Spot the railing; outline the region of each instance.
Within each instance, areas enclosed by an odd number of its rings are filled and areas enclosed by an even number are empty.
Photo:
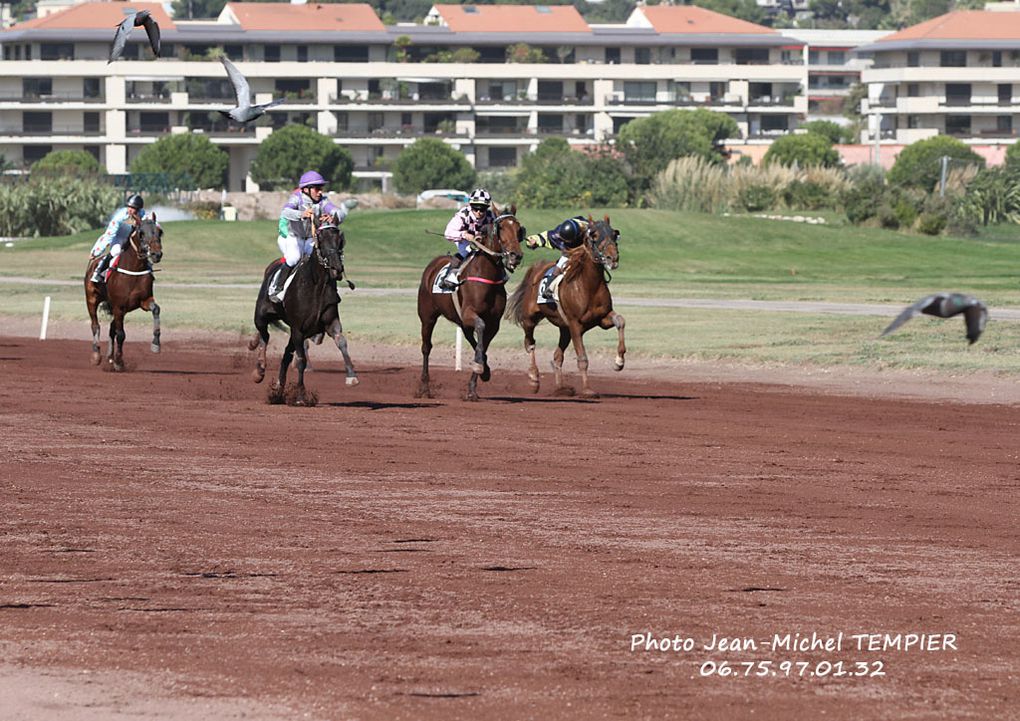
[[[34,94],[19,96],[0,96],[0,102],[49,103],[81,102],[88,103],[103,103],[105,98],[99,97],[87,97],[83,95],[35,95]]]
[[[167,104],[171,102],[171,97],[168,95],[130,95],[126,97],[126,103],[148,103],[153,104],[157,103],[162,104]]]

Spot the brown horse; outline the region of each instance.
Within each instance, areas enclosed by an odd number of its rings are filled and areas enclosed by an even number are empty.
[[[432,347],[432,334],[440,315],[461,328],[475,352],[466,400],[478,400],[476,388],[478,377],[487,382],[491,376],[486,351],[498,331],[506,302],[505,282],[522,260],[521,242],[525,235],[523,227],[515,216],[516,205],[500,210],[493,206],[496,217],[486,237],[475,239],[475,248],[463,262],[460,272],[461,283],[454,293],[433,293],[437,273],[450,261],[448,256],[437,257],[430,262],[423,273],[418,296],[418,313],[421,323],[423,365],[417,397],[432,397],[429,375],[429,358]]]
[[[529,377],[533,393],[538,391],[540,383],[535,354],[534,328],[544,318],[560,329],[559,343],[552,362],[557,393],[572,393],[573,389],[564,386],[562,367],[566,347],[572,340],[577,357],[577,363],[582,381],[581,396],[598,397],[589,385],[587,353],[583,341],[584,333],[597,326],[605,329],[616,328],[618,332],[618,346],[614,370],[623,370],[626,350],[624,339],[625,319],[613,310],[612,299],[608,285],[608,271],[617,268],[619,261],[618,241],[619,231],[612,228],[607,214],[603,220],[593,221],[589,216],[589,226],[582,243],[568,252],[569,260],[559,287],[559,303],[538,303],[539,285],[545,273],[554,263],[550,261],[537,263],[529,268],[523,281],[510,299],[506,316],[524,329],[526,351],[530,356]]]
[[[115,371],[123,371],[124,315],[138,308],[151,312],[153,317],[153,336],[151,347],[153,353],[160,353],[160,309],[153,296],[153,275],[152,264],[159,263],[162,256],[162,231],[154,214],[136,223],[115,265],[110,271],[106,283],[93,283],[91,277],[100,257],[90,259],[84,278],[85,297],[90,318],[93,337],[91,363],[97,366],[101,361],[99,341],[100,327],[97,314],[99,308],[108,309],[112,316],[110,325],[108,361]]]

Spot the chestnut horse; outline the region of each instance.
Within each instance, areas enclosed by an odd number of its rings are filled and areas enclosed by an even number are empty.
[[[617,268],[619,260],[618,241],[619,231],[612,228],[607,214],[603,220],[593,221],[589,216],[589,226],[582,243],[576,248],[568,251],[569,261],[558,289],[559,303],[537,303],[539,285],[545,273],[555,263],[551,261],[538,262],[529,268],[523,281],[510,299],[506,316],[524,329],[524,346],[530,357],[529,377],[533,392],[537,392],[540,384],[538,367],[536,362],[534,328],[544,318],[560,329],[559,341],[552,363],[557,393],[572,393],[572,389],[563,385],[562,366],[566,347],[572,340],[582,381],[581,396],[598,397],[589,386],[587,353],[583,341],[584,333],[597,326],[605,329],[616,328],[618,332],[618,346],[614,370],[621,371],[624,367],[625,346],[624,339],[624,318],[613,310],[612,299],[608,285],[608,271]]]
[[[346,385],[357,385],[359,381],[349,354],[338,310],[340,300],[336,284],[345,274],[344,258],[345,236],[329,214],[313,220],[314,249],[311,254],[303,258],[291,273],[290,285],[286,288],[282,302],[272,301],[267,294],[267,287],[283,261],[279,258],[267,266],[256,303],[254,321],[257,331],[249,343],[249,350],[258,350],[255,370],[252,374],[253,382],[260,383],[265,377],[269,324],[286,323],[291,332],[280,365],[278,377],[271,389],[271,402],[283,401],[288,369],[296,353],[298,380],[291,402],[297,405],[315,404],[305,394],[304,375],[307,365],[306,345],[309,338],[320,342],[323,334],[329,334],[342,354],[346,370]],[[348,279],[348,286],[353,289],[355,285]]]
[[[138,308],[151,312],[153,317],[153,334],[151,349],[153,353],[160,353],[160,309],[153,296],[153,275],[152,264],[159,263],[162,256],[162,241],[163,231],[153,214],[136,223],[105,283],[92,283],[91,276],[101,257],[91,258],[87,266],[84,281],[85,295],[93,337],[91,363],[97,366],[101,361],[99,341],[100,327],[97,314],[99,308],[108,309],[112,316],[109,332],[109,344],[108,361],[115,371],[124,371],[122,348],[125,337],[124,316],[129,312]]]
[[[475,352],[466,400],[478,401],[476,386],[479,377],[487,383],[491,373],[487,361],[486,350],[498,331],[507,296],[504,283],[522,260],[521,242],[524,237],[524,228],[515,216],[516,205],[501,210],[493,206],[496,217],[485,238],[475,239],[475,248],[463,262],[460,271],[461,284],[454,293],[434,293],[433,288],[438,272],[450,261],[448,256],[437,257],[428,264],[423,273],[418,294],[418,313],[421,324],[423,365],[417,397],[432,397],[429,375],[429,358],[432,347],[432,334],[440,315],[461,328]]]

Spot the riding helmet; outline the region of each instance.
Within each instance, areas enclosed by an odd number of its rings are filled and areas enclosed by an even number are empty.
[[[469,199],[469,205],[488,208],[491,203],[491,196],[484,188],[478,188],[473,191]]]
[[[309,187],[324,186],[326,185],[326,181],[319,172],[312,170],[304,173],[299,180],[299,188],[303,189]]]
[[[144,202],[142,198],[139,194],[132,194],[128,199],[126,205],[129,207],[140,210],[144,207]]]

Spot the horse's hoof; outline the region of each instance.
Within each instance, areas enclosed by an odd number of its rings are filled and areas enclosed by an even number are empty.
[[[616,371],[623,371],[625,364],[625,359],[621,356],[617,356],[614,363],[614,367]]]
[[[98,352],[92,354],[90,360],[91,364],[95,366],[100,365],[101,361],[101,356]]]
[[[488,382],[491,377],[491,371],[490,367],[486,364],[483,371],[480,376],[480,379],[484,382]]]
[[[252,372],[251,377],[253,382],[257,384],[261,383],[264,379],[265,375],[264,369],[257,369]]]
[[[122,372],[125,370],[125,366],[122,364],[114,363],[112,367],[113,371],[116,372]]]
[[[159,354],[161,349],[159,344],[153,343],[151,346],[151,352],[155,354]]]
[[[590,389],[583,389],[580,394],[581,397],[587,399],[598,399],[600,394]]]
[[[465,397],[465,401],[476,402],[480,399],[477,393],[468,393]]]
[[[360,381],[355,375],[351,377],[347,377],[345,380],[346,385],[351,386],[355,386],[359,385]]]
[[[485,369],[484,365],[473,361],[471,368],[472,372],[480,375],[484,373]]]
[[[423,398],[430,399],[434,398],[429,386],[427,385],[421,385],[417,390],[414,395],[415,398]]]
[[[554,392],[554,396],[563,397],[572,397],[576,395],[575,388],[568,386],[561,386],[556,388]]]

